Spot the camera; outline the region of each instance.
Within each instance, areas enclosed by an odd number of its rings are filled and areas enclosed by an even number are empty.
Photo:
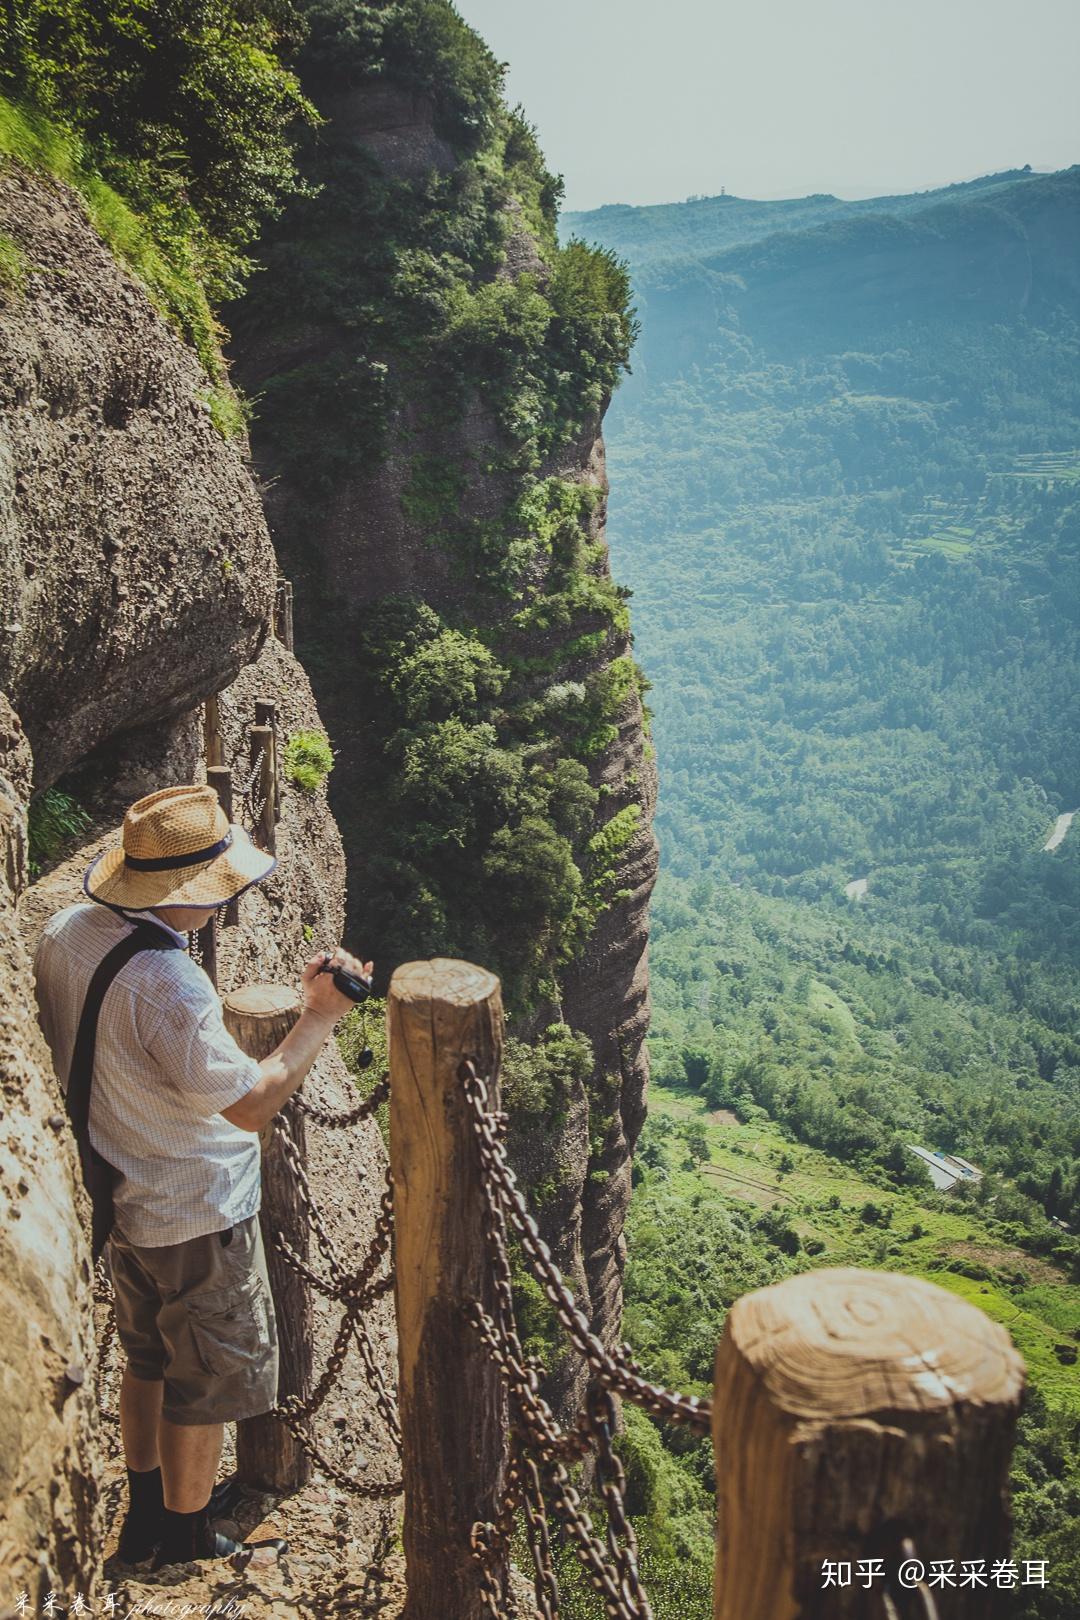
[[[328,960],[319,971],[321,973],[332,972],[335,987],[355,1003],[360,1003],[368,999],[372,992],[371,979],[362,975],[353,974],[339,966],[332,966]]]

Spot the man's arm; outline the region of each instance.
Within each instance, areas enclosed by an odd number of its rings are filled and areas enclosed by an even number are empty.
[[[257,1132],[265,1128],[297,1090],[313,1065],[338,1020],[354,1006],[353,1001],[337,990],[331,974],[320,972],[328,958],[321,952],[305,966],[302,974],[304,1007],[297,1023],[273,1053],[260,1062],[261,1078],[241,1100],[220,1111],[223,1117],[244,1130]],[[329,960],[354,974],[370,975],[373,963],[363,963],[339,948]]]

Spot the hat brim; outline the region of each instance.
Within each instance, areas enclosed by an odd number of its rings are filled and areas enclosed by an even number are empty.
[[[241,825],[231,824],[232,842],[228,850],[199,866],[145,873],[126,866],[123,847],[106,851],[96,858],[85,874],[83,886],[87,896],[104,904],[138,911],[163,906],[215,907],[232,899],[271,874],[278,863],[272,855],[256,848]]]

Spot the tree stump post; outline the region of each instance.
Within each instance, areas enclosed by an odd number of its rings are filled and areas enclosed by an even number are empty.
[[[931,1589],[942,1620],[986,1620],[1004,1610],[1009,1595],[989,1578],[993,1560],[1007,1558],[1011,1531],[1007,1478],[1024,1377],[1024,1365],[1004,1330],[960,1297],[918,1278],[838,1267],[806,1273],[744,1296],[732,1307],[717,1353],[713,1403],[718,1509],[715,1620],[881,1620],[884,1579],[862,1561],[878,1558],[894,1576],[901,1562],[900,1539],[909,1536],[928,1575],[932,1561],[955,1561],[956,1586]],[[964,1560],[985,1560],[986,1586],[964,1587],[960,1579]]]
[[[225,757],[224,746],[220,725],[219,701],[216,694],[205,699],[204,712],[204,755],[207,766],[223,766]]]
[[[252,791],[259,809],[254,828],[254,842],[261,848],[272,854],[276,853],[276,827],[274,814],[273,741],[273,731],[270,726],[256,724],[249,729],[249,764],[255,774]]]
[[[292,652],[294,648],[293,599],[293,589],[292,582],[281,577],[278,581],[275,603],[275,634],[288,651]]]
[[[309,1257],[308,1224],[297,1185],[271,1126],[262,1135],[262,1196],[260,1220],[275,1310],[279,1342],[278,1402],[292,1395],[306,1401],[312,1388],[313,1311],[309,1286],[274,1249],[271,1235],[277,1231],[305,1261]],[[307,1483],[311,1475],[311,1459],[289,1429],[269,1413],[237,1423],[237,1473],[244,1482],[261,1489],[290,1491]],[[296,991],[285,986],[255,985],[230,993],[223,1001],[225,1024],[244,1052],[260,1061],[281,1043],[301,1014]],[[291,1100],[281,1112],[298,1146],[302,1163],[306,1161],[303,1115]]]
[[[463,1312],[472,1301],[493,1312],[493,1292],[483,1228],[484,1204],[477,1147],[458,1068],[470,1056],[483,1076],[495,1075],[503,1038],[500,984],[493,974],[465,962],[437,959],[401,965],[391,979],[387,1005],[391,1087],[391,1151],[395,1212],[395,1287],[399,1358],[399,1404],[403,1437],[404,1531],[408,1597],[402,1620],[480,1620],[484,1613],[477,1566],[469,1551],[473,1522],[494,1520],[507,1464],[507,1409],[502,1379]],[[494,1574],[505,1585],[506,1565]]]
[[[281,819],[281,767],[277,725],[277,703],[269,699],[258,699],[255,705],[255,715],[256,725],[260,727],[269,727],[271,734],[271,778],[273,789],[273,820],[275,824]]]
[[[206,772],[208,785],[214,789],[219,803],[230,821],[233,821],[233,802],[231,770],[226,766],[209,765]],[[230,929],[239,923],[239,899],[232,899],[226,905],[224,911],[223,926]]]

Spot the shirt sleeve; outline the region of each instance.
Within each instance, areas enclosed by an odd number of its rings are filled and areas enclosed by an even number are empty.
[[[262,1077],[258,1062],[243,1052],[225,1027],[217,998],[207,983],[207,994],[180,993],[171,1001],[147,1043],[147,1049],[169,1082],[200,1117],[209,1118],[243,1098]]]

